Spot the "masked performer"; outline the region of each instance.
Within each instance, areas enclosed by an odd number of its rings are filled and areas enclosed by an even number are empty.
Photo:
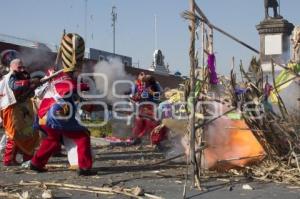
[[[94,173],[91,171],[92,163],[91,148],[89,132],[85,127],[79,124],[75,117],[77,111],[75,103],[77,96],[77,88],[81,86],[77,84],[77,75],[82,65],[84,54],[84,40],[78,35],[69,33],[64,36],[61,44],[62,56],[62,64],[65,71],[52,81],[52,85],[55,93],[54,97],[43,99],[38,110],[39,124],[40,128],[48,135],[42,140],[40,147],[31,160],[30,168],[39,172],[43,172],[46,171],[45,166],[52,154],[56,152],[60,147],[63,136],[70,138],[77,145],[78,163],[79,168],[77,173],[80,175],[90,175]]]
[[[137,102],[141,101],[141,96],[144,90],[144,84],[143,79],[145,76],[144,72],[140,72],[142,73],[139,73],[134,85],[134,87],[132,89],[131,99],[135,102]]]
[[[159,129],[159,132],[152,132],[159,124],[159,118],[156,117],[157,110],[161,95],[161,88],[159,84],[152,75],[145,75],[142,80],[145,86],[144,90],[143,90],[141,95],[141,99],[138,105],[138,115],[135,119],[135,124],[133,130],[134,137],[135,139],[134,143],[137,144],[141,142],[141,138],[148,134],[150,137],[151,143],[155,145],[158,150],[162,150],[161,142],[165,139],[167,135],[167,131],[166,127]]]

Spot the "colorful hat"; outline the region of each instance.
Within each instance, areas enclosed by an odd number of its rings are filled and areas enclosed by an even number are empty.
[[[77,68],[82,66],[84,56],[85,48],[85,44],[83,39],[80,35],[73,33],[69,33],[65,35],[64,35],[61,43],[62,59],[62,63],[64,70],[64,72],[68,72],[73,71]]]

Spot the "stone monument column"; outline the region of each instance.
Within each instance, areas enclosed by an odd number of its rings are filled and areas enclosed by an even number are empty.
[[[279,16],[280,17],[273,18],[269,17],[260,22],[256,27],[259,33],[260,37],[260,55],[261,65],[264,72],[267,73],[272,71],[271,62],[271,57],[276,61],[274,62],[281,64],[286,65],[290,58],[290,37],[292,32],[294,28],[294,25],[283,18]],[[277,66],[275,69],[277,71],[282,69]]]
[[[271,79],[272,68],[271,59],[273,59],[276,63],[274,63],[275,67],[275,75],[277,75],[284,69],[276,64],[286,65],[291,59],[291,53],[290,46],[291,42],[290,37],[295,26],[278,14],[277,9],[279,5],[276,0],[265,0],[265,19],[259,23],[256,27],[259,33],[260,37],[260,56],[261,66],[265,77],[268,75]],[[299,106],[297,111],[297,107],[298,103],[297,98],[300,98],[300,92],[299,85],[294,80],[288,87],[284,89],[279,93],[281,97],[284,102],[287,109],[290,114],[299,114]],[[271,7],[274,11],[274,16],[270,16],[268,10]],[[279,109],[277,105],[273,104],[274,111],[279,113]],[[272,84],[273,80],[268,82]]]

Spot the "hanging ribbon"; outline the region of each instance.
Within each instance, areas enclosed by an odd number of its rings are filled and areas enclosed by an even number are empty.
[[[215,60],[215,56],[213,53],[208,55],[207,64],[209,71],[210,79],[210,83],[213,84],[218,84],[218,79],[216,71]]]

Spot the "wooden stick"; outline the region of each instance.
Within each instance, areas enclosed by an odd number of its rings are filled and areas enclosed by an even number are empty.
[[[297,168],[300,174],[300,167],[298,158],[296,153],[293,151],[291,155],[294,157],[296,162]]]
[[[154,199],[165,199],[159,196],[157,196],[147,193],[144,194],[144,195],[149,198]]]
[[[272,132],[270,130],[256,129],[246,128],[232,127],[225,127],[225,129],[235,129],[245,131],[250,130],[248,131],[258,132],[256,131],[261,132]]]
[[[192,168],[192,174],[191,172],[193,186],[194,186],[196,181],[195,182],[196,167],[195,146],[195,99],[194,95],[195,89],[195,42],[196,19],[195,21],[195,0],[190,0],[190,10],[194,17],[190,20],[190,48],[189,52],[190,62],[190,86],[191,90],[190,95],[192,98],[191,103],[192,105],[191,110],[192,108],[191,116],[189,121],[190,141],[190,161]]]
[[[297,76],[295,76],[285,81],[278,85],[276,85],[271,89],[274,90],[275,90],[279,88],[285,84],[297,78]]]
[[[244,42],[235,37],[221,29],[222,28],[219,28],[208,21],[201,16],[201,17],[197,15],[194,16],[198,19],[196,20],[198,20],[207,24],[209,27],[214,29],[218,31],[228,37],[242,45],[249,49],[258,54],[260,54],[260,52],[256,49],[253,47],[252,47]],[[187,15],[191,15],[191,13],[186,12],[183,14]]]
[[[93,192],[93,193],[98,192],[98,193],[103,192],[108,192],[121,194],[135,198],[142,199],[142,197],[136,196],[133,194],[122,191],[108,187],[100,187],[88,186],[69,184],[60,183],[48,182],[30,181],[28,182],[20,182],[20,185],[32,186],[33,185],[41,185],[43,184],[47,186],[53,186],[61,188],[67,188],[71,190],[73,190],[77,189],[78,191]]]
[[[47,186],[53,186],[66,187],[73,188],[88,189],[96,191],[102,191],[111,192],[113,189],[109,187],[102,187],[86,186],[82,185],[68,184],[60,183],[48,182],[44,182],[42,183],[46,185]]]
[[[143,197],[137,196],[133,194],[123,191],[113,190],[114,193],[122,194],[128,196],[132,198],[143,199]]]
[[[214,118],[208,121],[203,123],[203,124],[198,125],[197,128],[201,128],[209,124],[223,116],[235,110],[237,108],[233,108],[229,110]]]
[[[24,182],[22,179],[19,184],[19,185],[26,186],[38,186],[42,184],[42,183],[38,181],[34,181]]]
[[[283,65],[278,63],[272,58],[273,62],[280,67],[293,73],[295,76],[300,77],[300,75],[298,74],[290,68],[287,67]]]
[[[18,184],[25,186],[35,186],[45,184],[43,185],[49,186],[53,186],[64,187],[73,188],[86,189],[90,189],[98,191],[111,191],[112,189],[113,188],[108,188],[104,187],[104,188],[90,186],[86,186],[70,184],[63,183],[47,182],[32,181],[24,182],[22,181]]]
[[[59,70],[55,72],[49,76],[42,78],[40,81],[42,84],[52,79],[60,74],[65,70],[62,69],[60,70]]]
[[[77,191],[81,191],[83,192],[94,193],[108,195],[114,195],[114,193],[112,192],[104,192],[91,190],[85,189],[76,188],[62,187],[58,187],[58,189],[68,190]]]
[[[1,197],[10,198],[19,198],[19,196],[20,195],[16,194],[5,192],[0,191],[0,195]]]
[[[202,72],[204,71],[205,63],[205,51],[207,50],[204,48],[205,38],[205,26],[204,22],[201,23],[202,35],[202,49],[201,53],[202,61]],[[209,53],[210,52],[206,52],[208,55]],[[198,7],[196,4],[196,8]],[[202,77],[201,77],[201,78],[205,79]]]
[[[199,5],[195,4],[195,9],[200,16],[209,24],[210,24],[210,22],[204,13],[198,6]]]
[[[276,86],[275,77],[275,68],[273,60],[271,58],[272,71],[273,83],[274,87],[274,91],[276,96],[278,100],[278,105],[283,118],[286,120],[287,116],[288,115],[287,110],[282,99],[279,94],[278,91],[279,86]]]
[[[187,189],[187,184],[189,172],[189,166],[188,161],[189,163],[188,158],[186,155],[186,166],[185,171],[186,169],[185,176],[185,182],[183,186],[183,196],[182,194],[183,198],[184,199],[186,199],[186,189],[187,191],[186,187]]]
[[[47,163],[46,168],[67,168],[67,166],[63,164],[48,164]]]
[[[223,160],[219,160],[216,162],[228,162],[238,160],[248,159],[252,158],[256,158],[264,156],[266,156],[266,154],[263,154],[255,156],[244,157],[236,158],[232,158]]]
[[[244,46],[249,49],[258,54],[260,54],[260,52],[256,49],[254,48],[242,41],[230,34],[226,32],[220,28],[210,23],[210,24],[207,25],[214,29],[218,31],[228,37],[240,44]],[[204,20],[199,17],[199,19],[197,16],[197,19],[201,20],[199,21],[203,21],[205,22]]]

